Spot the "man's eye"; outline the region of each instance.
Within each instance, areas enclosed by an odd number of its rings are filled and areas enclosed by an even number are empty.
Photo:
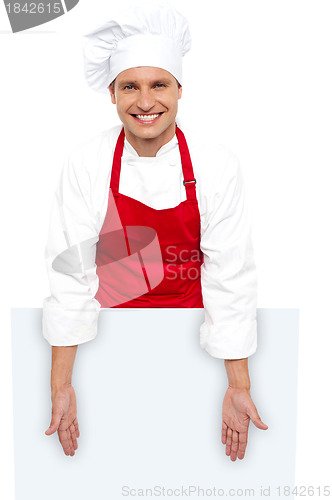
[[[129,90],[133,88],[133,86],[131,85],[127,85],[123,88],[125,89],[129,89]]]
[[[156,84],[156,87],[162,86],[161,87],[165,86],[165,85],[161,83],[157,83],[159,84]]]

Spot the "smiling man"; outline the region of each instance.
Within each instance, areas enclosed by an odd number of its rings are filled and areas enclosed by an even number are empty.
[[[52,210],[47,253],[47,263],[52,295],[44,300],[43,334],[52,347],[52,419],[47,435],[57,432],[66,455],[74,455],[79,434],[75,395],[71,380],[77,345],[92,340],[97,335],[97,319],[101,307],[135,307],[204,308],[205,320],[200,329],[200,345],[212,356],[224,360],[229,382],[222,409],[221,438],[232,461],[245,456],[250,419],[259,429],[268,429],[261,421],[251,397],[247,358],[256,351],[256,272],[245,200],[243,181],[237,158],[222,145],[203,141],[199,134],[179,126],[177,115],[179,100],[182,94],[182,57],[190,48],[191,42],[187,19],[168,4],[154,2],[133,9],[86,35],[84,50],[85,70],[88,83],[95,90],[110,94],[112,102],[116,107],[121,123],[91,139],[73,152],[63,170]],[[143,266],[146,289],[143,294],[132,293],[138,281],[138,274],[124,286],[127,299],[119,298],[118,292],[100,270],[105,263],[114,261],[115,233],[108,238],[101,237],[109,227],[108,223],[115,220],[124,228],[145,227],[155,231],[158,238],[158,251],[162,258],[162,274],[155,285],[148,265]],[[52,264],[57,256],[77,245],[80,265],[71,271],[67,263],[62,272]],[[96,255],[94,263],[84,258],[84,241],[91,242],[88,250]],[[128,258],[133,254],[127,234],[124,249]],[[120,253],[120,239],[115,251]]]
[[[119,76],[113,81],[109,88],[113,104],[116,104],[119,117],[124,126],[126,138],[141,157],[156,156],[157,151],[175,136],[175,120],[178,108],[177,101],[181,98],[182,88],[173,75],[164,69],[153,67],[136,67],[121,72]]]

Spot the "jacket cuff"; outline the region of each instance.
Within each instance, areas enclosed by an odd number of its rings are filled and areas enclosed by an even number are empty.
[[[97,334],[98,319],[100,310],[100,304],[94,298],[87,306],[86,304],[75,307],[74,305],[65,307],[58,303],[51,297],[47,297],[43,302],[42,326],[43,336],[51,346],[71,346],[80,344],[94,339]]]
[[[257,321],[255,320],[239,326],[235,324],[217,325],[208,325],[204,322],[200,328],[200,344],[201,348],[206,350],[211,356],[222,359],[239,359],[246,358],[255,353],[257,349]]]

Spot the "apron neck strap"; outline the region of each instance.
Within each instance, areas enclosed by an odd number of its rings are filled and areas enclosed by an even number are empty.
[[[196,187],[195,189],[196,180],[194,177],[193,169],[190,155],[187,143],[184,134],[176,124],[176,134],[178,141],[184,179],[183,182],[186,190],[187,200],[196,200]],[[121,160],[123,152],[125,135],[124,128],[122,128],[117,141],[114,153],[111,176],[110,187],[113,193],[118,193],[121,167]]]
[[[196,200],[196,187],[195,189],[196,180],[194,177],[193,169],[190,155],[188,146],[184,134],[176,124],[176,133],[178,141],[181,159],[184,180],[183,181],[186,190],[187,200]]]
[[[110,187],[113,193],[118,193],[119,185],[120,174],[121,164],[121,160],[123,152],[125,135],[124,128],[122,128],[117,141],[114,153],[113,160],[111,175]]]

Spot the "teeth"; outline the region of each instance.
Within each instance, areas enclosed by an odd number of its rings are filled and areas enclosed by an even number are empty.
[[[158,117],[160,115],[158,114],[155,114],[151,115],[136,115],[136,117],[143,121],[151,121]]]

